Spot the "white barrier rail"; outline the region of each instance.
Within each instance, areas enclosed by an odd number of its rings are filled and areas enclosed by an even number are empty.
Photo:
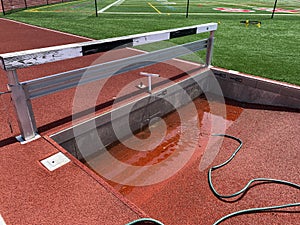
[[[148,66],[190,53],[204,49],[207,47],[207,40],[202,40],[178,46],[173,47],[139,55],[112,61],[105,63],[93,66],[83,68],[49,76],[20,83],[27,90],[28,96],[31,99],[54,93],[63,90],[67,89],[105,78],[141,68]]]
[[[109,76],[116,75],[141,68],[201,50],[206,49],[206,66],[211,65],[214,31],[218,28],[216,23],[205,24],[173,29],[146,33],[115,38],[65,45],[38,49],[10,53],[0,54],[0,65],[2,69],[6,70],[12,97],[17,115],[21,134],[21,138],[25,141],[29,141],[35,138],[37,134],[37,128],[31,104],[31,99],[37,98],[43,96],[90,82],[105,78]],[[32,80],[23,82],[19,82],[16,70],[22,68],[68,59],[74,58],[120,48],[131,47],[161,41],[206,32],[210,32],[209,38],[147,53],[117,60],[97,65],[70,71]],[[119,69],[117,73],[115,69]],[[84,78],[81,76],[85,74]]]

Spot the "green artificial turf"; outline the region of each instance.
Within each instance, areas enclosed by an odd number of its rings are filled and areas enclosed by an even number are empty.
[[[190,15],[187,19],[184,14],[186,7],[185,2],[171,1],[179,3],[173,9],[162,4],[161,1],[140,1],[128,0],[117,6],[113,7],[95,17],[93,1],[83,0],[30,9],[6,15],[6,18],[12,19],[44,27],[71,33],[96,39],[101,39],[158,30],[181,27],[190,25],[201,24],[209,22],[220,22],[215,38],[213,61],[213,65],[250,74],[290,83],[300,85],[300,65],[299,61],[300,55],[300,15],[285,15],[275,14],[274,19],[270,19],[271,13],[265,12],[263,14],[237,14],[233,15],[224,13],[212,13],[207,8],[208,14],[201,14],[203,7],[199,7],[198,1],[191,1]],[[224,0],[228,7],[248,8],[242,5],[246,2],[241,0],[230,1]],[[254,25],[246,26],[239,21],[248,19],[251,20],[258,20],[262,22],[260,29]],[[140,12],[149,12],[152,14],[121,14],[117,12],[123,12],[125,13],[138,11],[138,4],[144,4],[140,8]],[[283,1],[286,5],[278,5],[281,7],[291,8],[295,3],[295,8],[298,6],[296,1]],[[109,0],[98,1],[98,8],[100,9],[114,1]],[[200,38],[196,36],[173,41],[174,43],[179,44],[189,40]],[[262,6],[267,2],[270,3],[274,1],[267,0],[263,1],[255,0],[257,5]],[[200,1],[209,3],[209,9],[219,4],[217,0],[215,4],[210,1]],[[162,13],[159,13],[149,6],[149,2]],[[250,3],[254,5],[253,1],[248,3],[250,8]],[[232,2],[236,5],[227,5]]]

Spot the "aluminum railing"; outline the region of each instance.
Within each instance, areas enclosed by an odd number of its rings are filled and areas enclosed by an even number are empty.
[[[101,79],[105,78],[112,75],[116,75],[141,68],[201,50],[206,49],[206,67],[211,64],[214,36],[214,32],[217,28],[217,23],[210,23],[206,24],[198,25],[193,26],[147,33],[87,42],[37,49],[10,53],[0,54],[0,65],[2,69],[6,70],[8,81],[8,86],[10,90],[17,115],[21,134],[20,138],[26,142],[36,138],[38,132],[31,103],[31,99],[40,97]],[[96,65],[52,75],[19,83],[17,69],[78,57],[108,51],[112,49],[130,47],[191,35],[210,32],[209,38],[188,43],[143,54],[116,60]]]

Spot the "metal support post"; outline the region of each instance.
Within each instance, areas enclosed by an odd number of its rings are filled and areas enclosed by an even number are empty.
[[[206,66],[208,66],[208,68],[211,64],[213,51],[214,37],[214,31],[210,31],[210,36],[208,40],[207,46],[206,59]]]
[[[28,1],[24,0],[25,8],[26,10],[28,8],[27,3],[27,2]]]
[[[190,2],[191,1],[187,0],[186,11],[186,18],[188,18],[189,14],[189,6]]]
[[[7,75],[9,83],[9,87],[11,91],[11,95],[14,105],[17,116],[19,127],[21,132],[22,140],[27,141],[35,138],[37,131],[35,120],[30,99],[27,96],[26,92],[23,88],[23,86],[19,83],[17,74],[18,73],[14,70],[10,71],[7,71]]]
[[[95,0],[95,4],[94,2],[95,5],[95,9],[96,17],[98,17],[98,7],[97,0]]]
[[[5,10],[3,0],[1,0],[1,3],[3,15],[5,15]]]
[[[275,1],[272,13],[271,18],[272,19],[273,19],[276,9],[277,4],[277,0],[275,0]]]

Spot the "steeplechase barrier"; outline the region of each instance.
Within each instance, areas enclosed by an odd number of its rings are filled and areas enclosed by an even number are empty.
[[[8,78],[8,87],[11,92],[12,99],[14,104],[21,134],[19,138],[23,141],[27,142],[36,138],[38,131],[32,107],[31,100],[40,97],[88,83],[109,77],[113,72],[113,76],[152,65],[201,50],[206,49],[206,57],[205,66],[207,67],[211,65],[212,54],[214,38],[214,33],[217,28],[217,23],[208,23],[199,25],[146,33],[107,39],[43,48],[10,53],[0,54],[0,67],[5,70]],[[121,48],[132,47],[186,36],[196,34],[205,33],[209,31],[209,37],[205,39],[195,41],[138,55],[107,62],[100,64],[43,77],[22,82],[19,82],[17,71],[19,69],[63,60],[70,59]],[[116,72],[116,68],[123,68]]]

